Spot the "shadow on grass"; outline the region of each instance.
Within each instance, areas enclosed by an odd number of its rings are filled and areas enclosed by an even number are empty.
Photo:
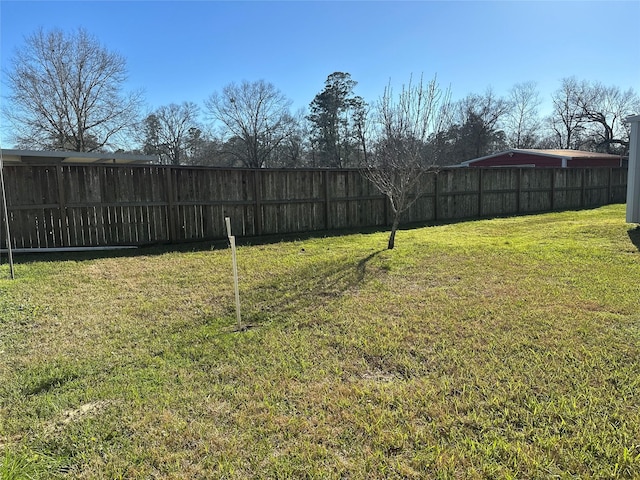
[[[229,248],[229,240],[225,238],[205,241],[189,242],[182,242],[171,244],[150,244],[132,248],[128,247],[108,247],[103,249],[99,247],[89,250],[76,250],[71,249],[59,251],[36,250],[27,252],[23,251],[13,253],[13,260],[15,264],[26,264],[35,262],[64,261],[84,261],[107,258],[125,258],[141,256],[152,256],[173,253],[199,252]],[[254,246],[276,244],[282,242],[302,241],[312,239],[346,236],[356,234],[371,234],[389,231],[387,226],[365,228],[306,232],[277,235],[269,235],[250,237],[236,237],[236,245],[241,246]],[[7,251],[3,247],[0,251],[0,264],[7,262]],[[405,225],[401,229],[407,229],[418,228],[424,224]]]
[[[628,234],[631,241],[640,252],[640,226],[639,226],[634,229],[628,231]]]
[[[372,260],[385,250],[378,250],[361,259],[328,259],[305,264],[299,267],[294,266],[282,274],[274,276],[253,287],[250,294],[244,297],[243,304],[248,308],[243,316],[247,323],[254,326],[258,324],[294,317],[298,315],[307,319],[312,317],[303,314],[338,300],[346,293],[357,288],[367,278],[367,267]]]
[[[364,278],[366,271],[366,267],[368,262],[370,261],[385,250],[379,250],[372,253],[368,256],[358,262],[357,268],[358,276],[358,282],[361,282]]]
[[[228,238],[201,241],[183,241],[170,244],[166,243],[142,245],[137,247],[110,247],[81,250],[70,249],[61,251],[38,250],[13,252],[13,264],[27,264],[37,262],[77,261],[77,262],[108,258],[126,258],[142,256],[152,256],[175,253],[199,252],[229,248]],[[323,230],[247,237],[237,236],[236,241],[237,246],[254,246],[276,244],[282,242],[304,241],[309,239],[330,238],[361,234],[389,233],[390,225],[380,225],[378,226],[329,230]],[[405,222],[400,224],[399,231],[442,225],[452,224],[470,220],[477,220],[474,218],[461,218],[457,219],[419,222]],[[0,248],[0,265],[7,262],[7,252],[5,248]]]

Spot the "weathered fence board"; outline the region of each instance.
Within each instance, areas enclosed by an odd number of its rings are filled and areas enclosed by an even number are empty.
[[[265,170],[125,165],[5,165],[5,179],[12,243],[15,248],[77,247],[116,245],[132,245],[221,239],[226,237],[224,216],[231,217],[232,229],[239,237],[386,226],[391,223],[392,215],[387,199],[357,170],[299,169]],[[585,208],[626,201],[626,168],[544,169],[502,168],[452,168],[428,173],[423,178],[417,200],[403,215],[403,222],[427,222]]]

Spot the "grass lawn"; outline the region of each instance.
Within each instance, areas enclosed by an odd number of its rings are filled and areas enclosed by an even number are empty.
[[[9,280],[5,256],[0,275],[0,478],[148,479],[247,478],[387,479],[398,478],[640,478],[640,232],[624,222],[623,204],[591,210],[478,221],[399,231],[395,250],[385,251],[387,233],[364,234],[238,247],[238,258],[244,330],[237,332],[229,249],[184,250],[142,249],[134,252],[18,257],[15,281]]]

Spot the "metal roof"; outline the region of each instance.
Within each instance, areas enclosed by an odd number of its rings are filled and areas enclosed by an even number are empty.
[[[556,157],[560,157],[569,159],[576,158],[597,158],[610,159],[612,160],[620,158],[620,155],[585,151],[566,149],[514,149],[513,152],[529,153],[539,155],[544,155]]]
[[[512,149],[466,161],[460,163],[463,165],[468,165],[472,163],[497,157],[507,154],[513,154],[518,153],[528,155],[532,155],[557,158],[565,159],[590,158],[597,158],[613,160],[620,160],[621,156],[619,155],[575,150],[567,149]]]
[[[124,153],[102,152],[81,152],[59,151],[14,150],[0,149],[2,156],[2,160],[7,163],[70,163],[95,163],[124,164],[157,163],[159,160],[157,156]]]

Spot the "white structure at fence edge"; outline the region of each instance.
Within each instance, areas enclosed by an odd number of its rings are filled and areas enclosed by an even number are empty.
[[[640,115],[637,115],[625,118],[631,125],[631,130],[629,159],[627,188],[627,200],[626,223],[640,223]]]

